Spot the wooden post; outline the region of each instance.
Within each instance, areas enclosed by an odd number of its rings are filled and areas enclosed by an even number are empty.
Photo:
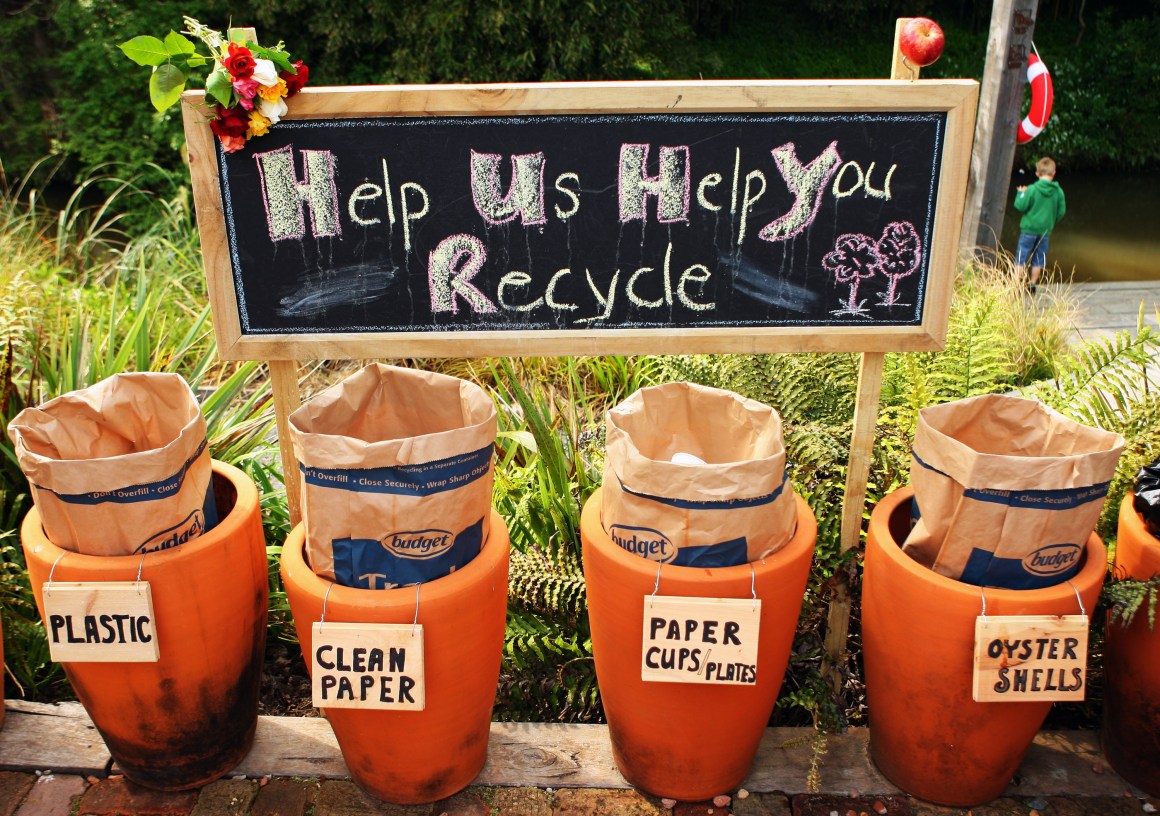
[[[296,361],[278,360],[271,360],[267,362],[269,368],[281,459],[283,467],[283,481],[287,496],[288,511],[292,529],[301,521],[300,498],[300,487],[288,419],[290,414],[300,406],[301,402],[298,379],[298,367]]]
[[[1002,229],[1015,153],[1017,131],[1026,84],[1026,70],[1039,0],[994,0],[984,74],[976,123],[960,246],[963,253],[971,253],[976,246],[998,247]]]
[[[845,552],[859,545],[880,398],[885,354],[880,352],[862,352],[859,375],[840,531],[840,551]],[[840,691],[840,675],[832,671],[832,667],[843,659],[847,644],[851,604],[847,587],[839,584],[829,606],[825,643],[826,663],[823,669],[835,691]],[[917,80],[921,69],[905,60],[899,47],[901,31],[909,18],[898,18],[896,25],[890,79]]]

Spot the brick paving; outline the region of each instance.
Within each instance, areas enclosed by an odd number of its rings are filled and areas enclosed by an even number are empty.
[[[1004,797],[974,808],[943,807],[904,796],[862,796],[853,790],[850,795],[765,793],[735,794],[727,806],[703,801],[670,803],[633,790],[591,788],[475,787],[429,805],[401,806],[376,801],[348,780],[280,777],[255,779],[226,778],[194,791],[170,793],[146,790],[118,776],[100,779],[47,772],[43,774],[0,771],[0,816],[836,816],[1132,816],[1160,813],[1160,799],[1135,796]]]

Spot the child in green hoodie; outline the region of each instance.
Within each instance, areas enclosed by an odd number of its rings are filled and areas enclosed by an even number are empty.
[[[1066,212],[1065,196],[1059,184],[1054,181],[1056,166],[1051,158],[1043,157],[1036,164],[1037,181],[1029,186],[1018,186],[1014,204],[1015,208],[1024,214],[1020,222],[1020,234],[1017,247],[1016,263],[1022,270],[1030,262],[1029,288],[1033,293],[1044,266],[1050,235],[1054,227]]]

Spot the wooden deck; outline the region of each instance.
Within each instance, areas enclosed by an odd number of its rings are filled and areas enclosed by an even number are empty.
[[[1158,321],[1158,310],[1160,306],[1160,282],[1142,281],[1136,282],[1092,283],[1074,284],[1069,288],[1076,301],[1080,311],[1075,327],[1075,338],[1077,342],[1096,337],[1110,337],[1122,330],[1135,331],[1142,308],[1145,322],[1154,329],[1160,328]],[[1160,268],[1160,258],[1156,263]]]

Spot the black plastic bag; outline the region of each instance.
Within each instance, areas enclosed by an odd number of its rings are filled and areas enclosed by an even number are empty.
[[[1160,536],[1160,459],[1155,462],[1140,469],[1136,477],[1135,495],[1133,503],[1134,508],[1142,517],[1148,532],[1154,536]]]

